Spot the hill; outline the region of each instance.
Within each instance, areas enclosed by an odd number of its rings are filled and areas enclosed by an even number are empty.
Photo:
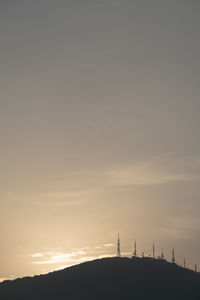
[[[200,300],[200,275],[190,270],[182,268],[176,265],[163,260],[157,260],[149,258],[138,258],[134,259],[124,258],[105,258],[88,262],[44,275],[19,279],[12,281],[6,281],[0,284],[0,300],[94,300],[119,300],[134,299],[141,300],[145,299],[180,300]]]

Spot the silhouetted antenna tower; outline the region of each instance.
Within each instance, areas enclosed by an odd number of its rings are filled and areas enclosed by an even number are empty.
[[[172,263],[175,263],[175,251],[173,247],[172,250]]]
[[[118,234],[117,247],[117,257],[121,257],[120,245],[120,241],[119,232]]]
[[[137,257],[137,248],[136,239],[134,245],[134,249],[133,256],[136,257]]]
[[[161,257],[162,261],[164,258],[164,254],[163,249],[162,247]]]
[[[153,242],[153,258],[155,258],[155,246]]]

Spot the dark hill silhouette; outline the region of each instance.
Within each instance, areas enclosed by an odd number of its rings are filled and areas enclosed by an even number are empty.
[[[183,268],[163,260],[157,260],[149,258],[137,258],[133,259],[125,258],[105,258],[88,262],[44,275],[19,279],[12,281],[6,281],[0,284],[0,300],[94,300],[119,300],[133,299],[140,300],[148,299],[161,300],[200,300],[200,277],[199,273]]]

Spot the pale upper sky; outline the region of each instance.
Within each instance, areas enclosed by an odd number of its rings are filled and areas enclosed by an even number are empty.
[[[173,244],[180,263],[186,257],[190,266],[200,262],[200,137],[199,131],[200,123],[200,21],[199,17],[200,3],[196,0],[24,0],[13,1],[1,0],[0,5],[0,139],[0,278],[10,278],[47,272],[90,259],[115,254],[117,231],[121,233],[122,253],[131,256],[134,239],[138,239],[138,251],[150,254],[153,240],[159,256],[162,246],[168,259]]]

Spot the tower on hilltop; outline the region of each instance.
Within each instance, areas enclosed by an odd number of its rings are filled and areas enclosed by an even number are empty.
[[[155,246],[153,242],[153,258],[155,258]]]
[[[161,257],[162,261],[164,258],[164,254],[163,249],[162,247]]]
[[[117,246],[117,257],[121,257],[120,244],[120,239],[119,234],[118,232]]]
[[[137,257],[137,246],[136,241],[135,239],[134,248],[133,257]]]
[[[173,246],[172,251],[172,263],[175,263],[175,251]]]

